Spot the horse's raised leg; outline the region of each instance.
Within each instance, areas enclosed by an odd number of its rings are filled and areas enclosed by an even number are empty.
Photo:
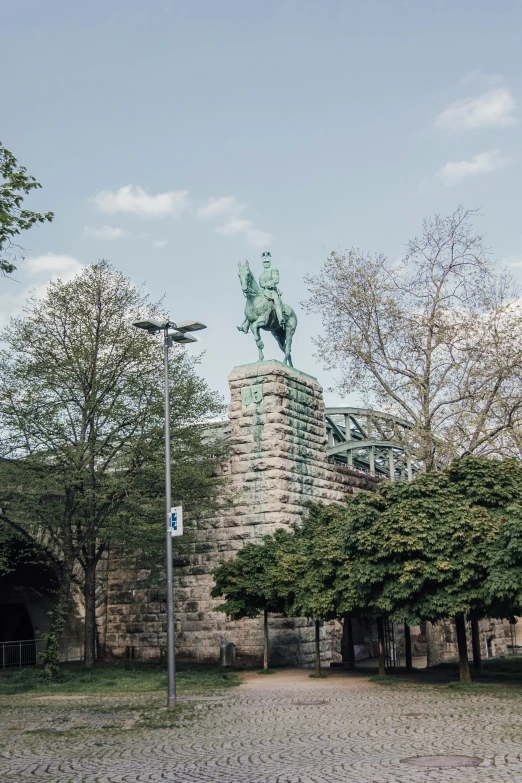
[[[260,327],[266,325],[266,317],[260,317],[255,322],[250,325],[251,330],[254,336],[256,344],[258,348],[259,354],[258,361],[264,361],[264,356],[263,351],[264,345],[259,333]]]
[[[242,325],[237,327],[238,330],[246,334],[248,332],[250,324],[250,323],[247,317],[245,319]]]

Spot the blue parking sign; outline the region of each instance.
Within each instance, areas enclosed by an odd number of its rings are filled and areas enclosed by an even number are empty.
[[[183,533],[183,510],[181,505],[176,507],[171,507],[170,530],[172,536],[181,536]]]

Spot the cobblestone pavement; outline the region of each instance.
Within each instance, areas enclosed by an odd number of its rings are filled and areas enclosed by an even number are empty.
[[[171,781],[178,783],[391,783],[522,783],[522,694],[513,696],[473,693],[436,688],[388,688],[370,684],[366,677],[333,673],[327,679],[311,680],[305,672],[280,672],[270,676],[248,675],[244,684],[212,699],[199,697],[184,705],[174,718],[161,707],[164,695],[148,694],[97,696],[69,699],[24,696],[0,698],[0,780],[5,783],[151,783]],[[423,768],[402,761],[408,757],[435,756],[443,754],[480,757],[479,767]]]

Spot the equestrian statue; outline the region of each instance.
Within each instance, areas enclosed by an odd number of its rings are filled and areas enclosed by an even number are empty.
[[[280,290],[278,290],[279,276],[278,270],[271,267],[271,253],[265,250],[262,254],[263,270],[259,279],[259,286],[250,268],[248,260],[244,263],[238,262],[240,280],[243,292],[246,298],[245,313],[245,319],[242,325],[236,328],[246,334],[250,329],[254,336],[259,353],[259,362],[264,360],[263,350],[264,346],[259,333],[260,328],[272,332],[284,354],[284,364],[292,367],[291,352],[292,339],[297,325],[297,317],[292,307],[282,302]]]

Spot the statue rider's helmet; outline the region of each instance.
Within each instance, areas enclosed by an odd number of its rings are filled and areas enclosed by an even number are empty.
[[[268,251],[264,251],[261,256],[263,265],[264,265],[265,269],[269,268],[271,264],[271,253]]]

